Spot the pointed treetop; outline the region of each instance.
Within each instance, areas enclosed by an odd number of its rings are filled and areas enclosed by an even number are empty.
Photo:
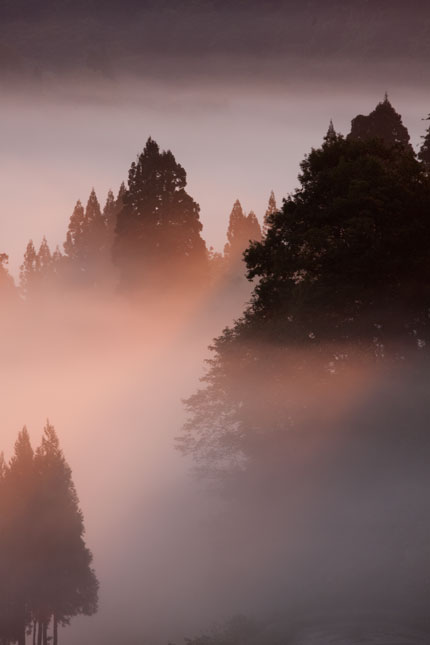
[[[333,120],[331,119],[330,118],[329,126],[326,134],[324,138],[325,143],[330,143],[336,140],[337,138],[337,134],[334,128]]]
[[[407,129],[402,122],[401,116],[394,108],[388,98],[388,94],[385,93],[384,101],[378,103],[372,112],[367,115],[359,115],[354,118],[351,123],[351,131],[348,136],[353,139],[361,140],[376,139],[381,139],[388,146],[401,145],[406,148],[412,150],[410,143],[410,137]]]
[[[277,206],[274,192],[272,189],[268,201],[268,206],[264,216],[262,233],[263,237],[265,237],[270,226],[270,219],[273,214],[277,212]]]

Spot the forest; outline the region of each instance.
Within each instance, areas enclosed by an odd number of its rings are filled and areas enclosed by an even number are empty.
[[[426,496],[430,447],[426,434],[427,356],[430,340],[430,127],[424,132],[418,152],[413,149],[407,128],[386,94],[371,113],[353,117],[350,132],[343,136],[331,122],[325,135],[301,162],[298,188],[278,203],[272,190],[265,214],[245,213],[238,198],[231,208],[223,253],[214,250],[203,237],[199,205],[187,191],[187,174],[170,150],[163,151],[150,136],[128,172],[128,178],[101,202],[93,188],[87,200],[75,202],[62,247],[51,248],[46,238],[28,241],[16,282],[9,273],[7,248],[0,254],[0,298],[3,320],[32,321],[44,310],[50,318],[66,302],[73,308],[78,301],[100,305],[101,318],[115,309],[139,312],[135,330],[119,329],[90,342],[122,347],[128,335],[138,362],[138,339],[152,340],[143,317],[167,324],[184,304],[200,320],[213,318],[215,328],[224,315],[223,302],[234,303],[234,321],[227,315],[211,345],[199,386],[184,397],[185,423],[173,429],[175,449],[193,472],[193,485],[228,503],[231,532],[238,544],[260,523],[271,527],[273,560],[287,561],[287,582],[279,581],[283,617],[266,620],[233,615],[223,626],[185,640],[190,645],[264,645],[299,642],[304,614],[347,615],[352,607],[369,615],[377,605],[380,613],[404,619],[412,632],[423,633],[427,627],[429,528]],[[18,434],[11,460],[0,459],[0,645],[59,643],[59,629],[79,615],[91,616],[97,612],[99,584],[85,538],[84,519],[71,473],[53,426],[47,421],[39,447],[33,449],[26,427]],[[261,534],[254,544],[264,578],[267,544]],[[289,541],[292,555],[284,556],[285,541]],[[79,309],[73,325],[87,310]],[[176,634],[176,644],[187,634]]]

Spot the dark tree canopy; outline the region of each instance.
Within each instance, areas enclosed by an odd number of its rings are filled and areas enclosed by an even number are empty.
[[[271,226],[264,241],[252,244],[245,254],[249,277],[259,279],[250,313],[251,318],[282,318],[282,335],[303,340],[318,336],[335,341],[363,335],[368,337],[401,334],[413,341],[416,333],[421,339],[428,336],[428,319],[427,310],[430,294],[430,263],[428,251],[430,242],[429,183],[420,165],[409,150],[401,146],[387,147],[382,141],[346,139],[339,135],[334,140],[326,141],[320,149],[313,150],[301,165],[300,188],[284,202],[282,210],[271,217]],[[381,334],[375,327],[381,324]]]
[[[351,125],[351,131],[349,137],[353,139],[364,140],[374,138],[382,139],[387,146],[400,144],[411,149],[410,142],[410,137],[407,128],[403,125],[401,115],[396,112],[389,100],[386,93],[384,100],[378,104],[374,110],[367,116],[359,115],[352,120]]]
[[[202,226],[199,217],[199,206],[186,191],[186,173],[170,151],[160,151],[158,144],[149,138],[143,151],[131,166],[128,178],[128,186],[123,196],[123,206],[117,216],[116,237],[114,244],[114,258],[120,270],[122,286],[126,288],[155,287],[182,280],[187,281],[199,281],[207,271],[207,253],[205,243],[201,236]]]

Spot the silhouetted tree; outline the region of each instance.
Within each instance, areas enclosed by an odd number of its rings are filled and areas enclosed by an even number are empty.
[[[109,254],[108,228],[106,218],[102,213],[95,191],[92,188],[85,210],[79,200],[76,205],[70,220],[64,248],[68,262],[69,278],[79,286],[96,286],[104,281],[104,273],[106,266],[106,258]]]
[[[36,451],[34,463],[37,476],[37,505],[38,509],[36,549],[37,553],[38,580],[44,582],[39,588],[33,609],[42,630],[48,626],[52,617],[54,633],[54,644],[56,645],[58,630],[58,624],[67,625],[72,617],[80,614],[91,615],[97,611],[97,601],[98,583],[91,565],[92,555],[85,545],[83,517],[69,467],[60,448],[58,438],[52,425],[48,422],[45,427],[41,445]]]
[[[205,278],[207,271],[207,253],[205,243],[200,234],[202,227],[199,217],[199,206],[186,192],[186,172],[169,150],[161,152],[156,142],[149,138],[143,151],[136,162],[131,165],[128,180],[128,187],[123,196],[123,206],[117,217],[116,237],[114,245],[114,258],[120,270],[122,288],[134,288],[167,286],[180,282],[192,284]]]
[[[26,248],[23,262],[20,268],[20,288],[22,293],[26,298],[30,296],[36,285],[38,280],[39,268],[39,260],[32,240],[30,240]]]
[[[246,217],[238,199],[233,206],[229,219],[229,224],[227,232],[227,242],[224,248],[224,254],[227,261],[231,266],[241,266],[243,259],[243,253],[251,241],[257,241],[261,240],[261,229],[257,218],[253,210]]]
[[[353,139],[364,140],[375,138],[382,139],[386,145],[390,146],[399,144],[411,150],[410,137],[407,128],[403,125],[401,117],[394,109],[389,100],[386,93],[384,100],[378,104],[374,110],[367,116],[359,115],[352,120],[351,125],[351,131],[349,137]]]
[[[271,218],[272,215],[277,212],[277,208],[275,196],[273,190],[272,190],[269,197],[268,206],[265,213],[264,218],[262,232],[262,237],[265,237],[270,226]],[[254,240],[259,242],[259,239]]]
[[[90,615],[97,610],[98,583],[91,565],[92,557],[84,542],[84,524],[70,470],[63,456],[54,428],[47,422],[41,445],[34,455],[26,428],[18,435],[13,456],[8,465],[0,457],[0,572],[2,583],[0,587],[0,643],[7,645],[13,642],[24,645],[26,630],[33,631],[33,644],[48,645],[48,629],[52,620],[53,642],[58,645],[58,624],[67,625],[72,617],[81,614]]]

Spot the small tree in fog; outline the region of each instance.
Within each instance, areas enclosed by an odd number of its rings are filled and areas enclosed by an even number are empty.
[[[58,643],[58,624],[67,625],[72,617],[80,614],[91,615],[97,610],[98,583],[91,565],[92,557],[83,540],[84,530],[83,519],[69,468],[62,453],[54,428],[48,423],[45,428],[41,445],[34,455],[26,428],[18,435],[13,456],[8,465],[0,458],[0,574],[2,583],[0,587],[0,644],[5,645],[16,642],[20,645],[25,645],[26,630],[33,633],[33,643],[48,645],[48,631],[52,623],[54,645]]]
[[[45,427],[41,445],[36,451],[34,463],[37,480],[38,531],[36,545],[39,580],[43,582],[38,589],[38,593],[33,608],[40,628],[44,634],[51,619],[53,619],[54,645],[58,638],[58,624],[67,625],[72,617],[80,614],[91,615],[97,611],[97,601],[98,583],[91,565],[92,555],[85,545],[83,517],[69,467],[60,448],[58,439],[54,427],[48,422]]]
[[[261,241],[261,229],[257,218],[253,210],[246,216],[239,201],[237,199],[230,214],[227,235],[227,242],[224,248],[224,253],[226,260],[231,267],[241,267],[243,259],[243,254],[245,250],[249,245],[251,241]]]

